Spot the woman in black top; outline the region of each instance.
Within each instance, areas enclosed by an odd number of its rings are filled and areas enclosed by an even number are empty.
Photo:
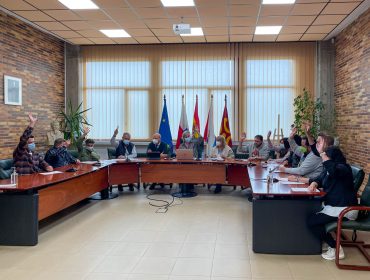
[[[323,151],[324,143],[317,144],[317,149],[323,161],[324,169],[320,176],[310,181],[309,190],[314,191],[318,188],[322,188],[326,194],[323,199],[323,208],[320,212],[312,214],[308,220],[308,224],[312,232],[329,246],[327,252],[323,253],[322,257],[329,260],[334,260],[336,243],[333,237],[330,233],[326,233],[325,226],[328,223],[337,221],[339,215],[344,208],[358,204],[356,194],[354,187],[352,171],[350,166],[346,162],[344,155],[338,147],[331,146],[326,149],[326,151]],[[345,215],[345,219],[355,220],[357,217],[358,211],[350,211]],[[344,259],[344,253],[342,247],[340,247],[339,259]]]

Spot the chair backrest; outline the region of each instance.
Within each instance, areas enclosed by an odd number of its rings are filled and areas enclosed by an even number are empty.
[[[111,147],[108,147],[107,149],[108,159],[115,159],[116,157],[116,149]]]
[[[360,200],[360,204],[364,206],[369,206],[370,208],[370,176],[369,174],[369,179],[367,184],[362,192]]]
[[[13,163],[13,159],[3,159],[5,160],[0,160],[0,179],[9,179],[12,171]]]
[[[360,187],[363,182],[365,175],[364,171],[360,167],[353,165],[351,165],[352,172],[354,181],[354,188],[357,193]]]

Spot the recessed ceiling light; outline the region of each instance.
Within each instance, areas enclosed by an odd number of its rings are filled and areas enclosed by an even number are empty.
[[[195,0],[161,0],[162,3],[164,7],[176,7],[191,6],[195,6],[194,1]]]
[[[99,9],[99,8],[95,3],[90,0],[57,0],[60,2],[65,6],[70,9],[76,9],[74,10],[83,9]]]
[[[295,3],[295,0],[263,0],[262,4],[291,4]]]
[[[108,37],[113,38],[118,38],[131,37],[125,30],[121,29],[114,29],[110,30],[99,30]]]
[[[201,27],[194,27],[196,28],[191,28],[191,33],[189,34],[179,34],[182,36],[201,36],[205,35],[203,33],[203,31]]]
[[[255,32],[256,35],[272,35],[279,34],[280,30],[281,30],[282,26],[257,26]]]

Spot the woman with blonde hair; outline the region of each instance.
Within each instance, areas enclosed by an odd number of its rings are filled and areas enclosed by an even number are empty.
[[[229,159],[233,159],[234,157],[234,153],[232,149],[227,145],[225,137],[222,135],[220,135],[216,137],[216,146],[212,148],[210,156],[211,158],[224,159],[222,160]],[[221,192],[222,190],[221,184],[217,184],[215,189],[214,192],[216,194]]]

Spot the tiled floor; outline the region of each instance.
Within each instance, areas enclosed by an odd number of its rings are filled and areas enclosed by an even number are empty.
[[[336,279],[370,279],[370,273],[338,270],[333,262],[323,260],[320,256],[294,256],[254,254],[251,249],[252,235],[252,206],[243,191],[224,188],[223,194],[215,195],[204,188],[198,187],[199,196],[193,198],[183,199],[183,204],[171,207],[166,214],[155,213],[156,209],[148,204],[145,191],[131,193],[126,190],[116,199],[105,201],[88,201],[43,223],[40,232],[38,245],[34,247],[10,247],[0,246],[0,279],[68,279],[99,279],[188,280],[301,279],[327,280]],[[347,261],[365,262],[355,250],[346,249]],[[362,235],[365,239],[370,240],[370,235]]]

